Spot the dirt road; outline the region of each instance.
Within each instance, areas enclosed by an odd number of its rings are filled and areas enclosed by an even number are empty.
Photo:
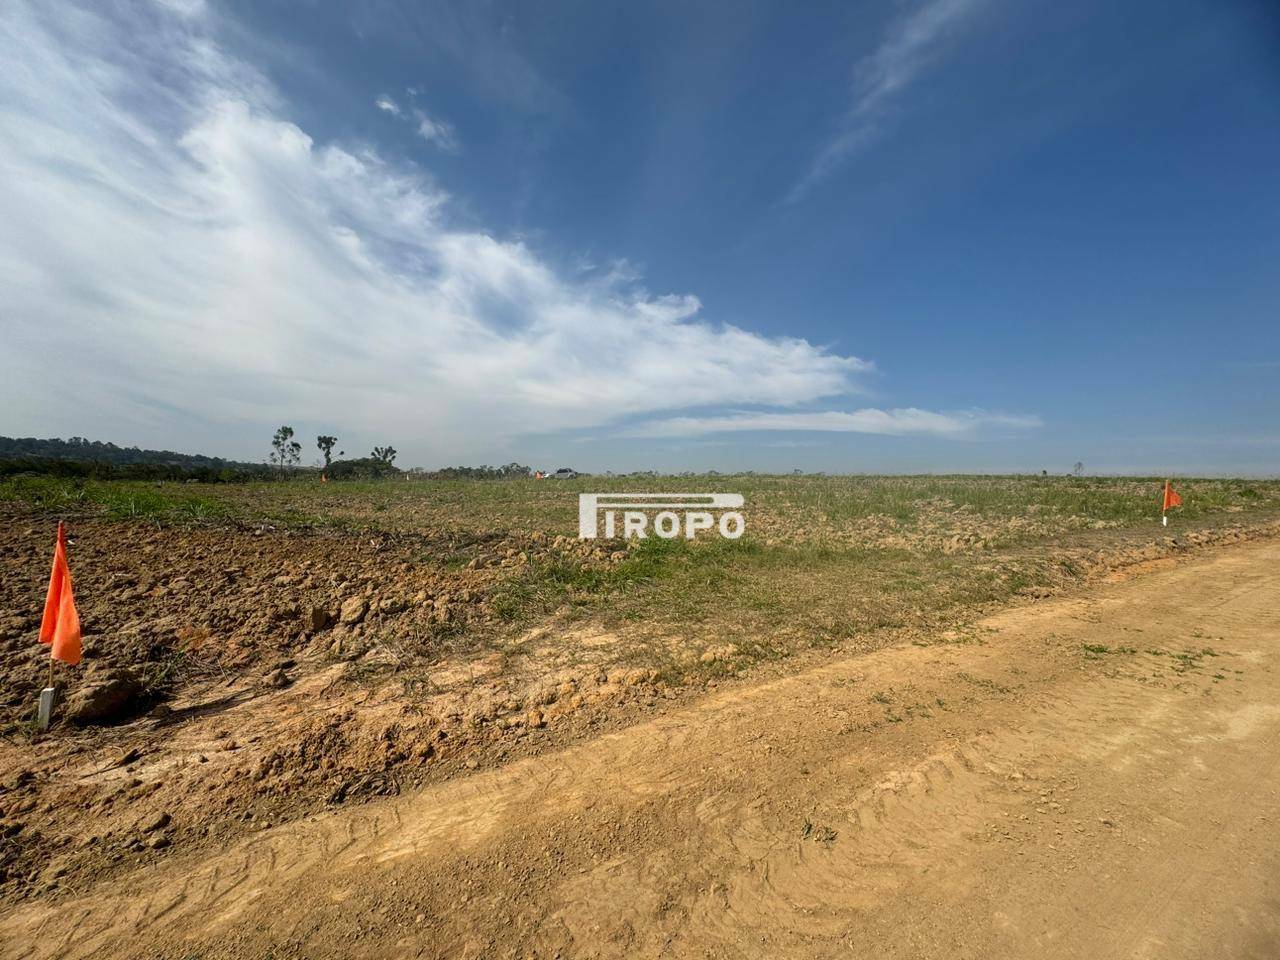
[[[214,857],[183,856],[82,897],[25,904],[0,916],[0,955],[6,957],[1030,957],[1278,957],[1280,947],[1280,543],[1234,547],[1093,589],[1083,596],[1011,609],[966,632],[832,662],[781,680],[714,692],[701,703],[621,732],[386,801],[268,830]]]

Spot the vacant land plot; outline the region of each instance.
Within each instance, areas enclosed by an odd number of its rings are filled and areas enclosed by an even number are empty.
[[[19,479],[0,485],[0,732],[0,890],[7,901],[60,897],[186,849],[221,848],[242,834],[560,747],[703,698],[711,688],[793,672],[825,658],[871,652],[903,639],[923,645],[982,644],[977,619],[1002,604],[1043,599],[1081,583],[1168,564],[1185,551],[1269,535],[1280,516],[1280,483],[1189,479],[1178,484],[1185,503],[1166,530],[1159,525],[1158,480],[994,477],[705,477],[462,482],[412,480],[323,485],[308,481],[250,485],[126,484]],[[575,534],[579,491],[730,491],[746,496],[747,534],[740,540],[579,542]],[[46,735],[33,728],[34,696],[46,673],[46,650],[35,642],[56,519],[69,522],[73,576],[85,632],[85,663],[61,670],[74,716]],[[1172,665],[1194,663],[1202,648],[1181,643],[1162,653]],[[885,689],[879,709],[905,719],[914,707]],[[1089,660],[1109,653],[1073,646],[1071,656]]]
[[[815,958],[1128,960],[1275,957],[1280,943],[1280,844],[1273,826],[1280,813],[1280,621],[1273,602],[1280,583],[1280,546],[1274,540],[1203,552],[1177,564],[978,620],[974,643],[897,644],[874,652],[835,657],[779,678],[725,687],[620,731],[367,804],[349,806],[247,835],[216,849],[182,851],[85,892],[36,899],[0,912],[0,957],[216,960],[394,958]]]

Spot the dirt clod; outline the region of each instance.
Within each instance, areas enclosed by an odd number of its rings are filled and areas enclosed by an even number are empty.
[[[315,633],[325,630],[333,621],[333,615],[328,608],[321,606],[312,606],[307,609],[305,617],[305,628],[310,632]]]
[[[109,723],[127,716],[140,705],[138,701],[142,693],[141,683],[131,671],[123,667],[108,667],[89,671],[81,685],[75,689],[68,699],[65,711],[66,718],[77,725]]]
[[[369,601],[363,597],[352,597],[342,603],[339,616],[339,622],[346,626],[353,626],[360,623],[365,617],[369,609]]]
[[[169,825],[171,821],[171,816],[166,812],[160,812],[160,813],[144,821],[139,828],[143,833],[150,833],[163,829]]]

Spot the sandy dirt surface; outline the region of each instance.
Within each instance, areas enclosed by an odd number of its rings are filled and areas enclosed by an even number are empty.
[[[1012,608],[959,635],[926,639],[820,665],[797,675],[718,691],[639,724],[553,752],[256,833],[217,853],[192,850],[77,895],[16,904],[0,914],[0,955],[7,957],[993,957],[1276,957],[1280,943],[1280,543],[1243,544],[1114,578],[1074,597]]]

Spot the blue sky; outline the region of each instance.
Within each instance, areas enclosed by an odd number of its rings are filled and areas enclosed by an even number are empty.
[[[91,437],[260,460],[275,425],[339,435],[350,452],[390,441],[406,465],[521,461],[544,467],[870,471],[1063,471],[1278,474],[1280,457],[1280,12],[1265,2],[1058,3],[967,0],[841,4],[202,3],[192,0],[78,6],[14,1],[0,9],[0,209],[0,282],[11,293],[0,309],[0,433]],[[61,358],[67,377],[49,378],[51,358]]]

